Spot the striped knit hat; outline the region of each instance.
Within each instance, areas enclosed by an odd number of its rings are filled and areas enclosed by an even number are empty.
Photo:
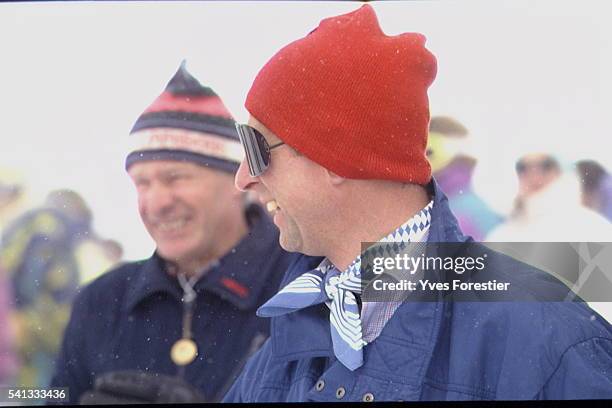
[[[235,174],[244,154],[234,125],[235,121],[219,97],[211,88],[203,86],[186,69],[184,60],[181,65],[160,96],[139,117],[130,132],[130,142],[129,153],[126,159],[126,170],[135,162],[153,160],[168,160],[189,161]]]

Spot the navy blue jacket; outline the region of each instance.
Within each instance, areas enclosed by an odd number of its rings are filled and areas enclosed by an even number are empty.
[[[51,385],[55,387],[69,387],[70,403],[77,403],[82,393],[92,388],[95,377],[106,372],[125,369],[136,369],[170,375],[177,374],[177,367],[170,359],[170,348],[182,335],[182,290],[177,280],[166,273],[163,260],[154,254],[149,260],[124,265],[103,275],[82,290],[75,302]],[[199,389],[209,401],[219,400],[235,379],[249,356],[257,350],[269,335],[269,321],[255,317],[255,309],[275,293],[283,275],[294,256],[283,251],[278,245],[278,230],[259,207],[251,206],[248,219],[255,222],[248,235],[194,286],[197,296],[192,325],[193,337],[198,347],[199,353],[195,361],[186,366],[184,378]]]
[[[395,313],[378,338],[364,348],[364,365],[351,372],[333,357],[328,308],[323,304],[271,319],[271,337],[251,360],[224,400],[228,402],[285,401],[335,401],[548,399],[612,398],[612,330],[610,324],[581,302],[545,302],[533,301],[456,301],[404,302]],[[547,294],[567,290],[558,280],[498,253],[488,262],[494,262],[491,279],[497,278],[501,282],[509,282],[522,300],[528,300],[534,286],[541,286]],[[430,187],[435,198],[428,242],[471,242],[460,232],[446,198],[433,181]],[[321,259],[302,256],[291,266],[281,286],[318,265]]]

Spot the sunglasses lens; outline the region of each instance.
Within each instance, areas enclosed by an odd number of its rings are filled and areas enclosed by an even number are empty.
[[[270,160],[270,154],[269,147],[264,137],[255,129],[247,125],[236,124],[236,128],[238,132],[241,143],[244,149],[251,176],[255,177],[260,175],[268,168]]]

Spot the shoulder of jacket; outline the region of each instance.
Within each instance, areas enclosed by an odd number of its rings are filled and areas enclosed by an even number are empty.
[[[117,298],[122,297],[131,282],[135,282],[141,271],[146,260],[133,262],[124,263],[104,273],[88,284],[78,290],[78,294],[75,302],[99,304],[99,302],[104,302],[106,305],[111,297]]]

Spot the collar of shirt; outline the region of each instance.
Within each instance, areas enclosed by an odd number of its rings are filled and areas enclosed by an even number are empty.
[[[278,233],[274,225],[265,213],[262,208],[256,205],[251,205],[246,211],[250,231],[234,248],[216,262],[212,263],[208,272],[194,284],[194,290],[199,294],[203,291],[208,291],[231,303],[241,310],[247,310],[256,307],[261,293],[266,284],[268,274],[272,273],[272,268],[266,267],[269,261],[269,255],[278,244]],[[169,293],[180,301],[183,295],[183,291],[176,277],[169,275],[166,271],[165,261],[155,252],[152,257],[144,261],[141,272],[136,281],[128,291],[126,307],[130,310],[156,293]]]

